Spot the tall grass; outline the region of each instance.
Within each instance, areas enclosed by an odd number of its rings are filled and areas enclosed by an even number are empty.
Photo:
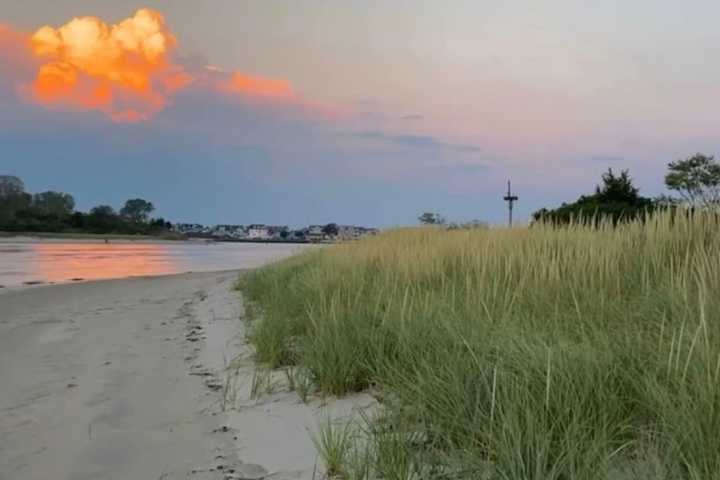
[[[547,226],[482,231],[398,230],[359,242],[311,252],[254,272],[242,284],[246,297],[262,312],[251,334],[260,360],[274,366],[300,364],[319,392],[343,394],[375,386],[384,400],[383,416],[374,420],[363,443],[372,456],[367,478],[603,479],[610,478],[720,479],[720,223],[716,216],[700,213],[690,216],[658,215],[644,222],[592,227],[576,224],[560,229]]]

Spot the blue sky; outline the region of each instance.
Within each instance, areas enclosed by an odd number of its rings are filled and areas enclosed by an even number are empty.
[[[521,220],[540,207],[556,205],[590,191],[606,168],[629,168],[645,195],[663,194],[662,179],[667,162],[701,151],[712,154],[719,150],[720,64],[713,61],[720,50],[720,31],[716,26],[720,3],[698,0],[690,6],[668,1],[543,2],[439,1],[252,1],[218,0],[211,3],[166,1],[125,2],[62,0],[51,2],[29,0],[3,5],[0,19],[0,173],[20,175],[32,191],[53,189],[72,192],[83,210],[104,203],[118,207],[127,198],[139,196],[155,202],[159,214],[176,221],[215,223],[274,223],[294,225],[334,222],[385,226],[412,224],[421,211],[437,211],[454,220],[480,219],[502,223],[507,212],[501,198],[510,177],[520,197],[516,212]],[[162,32],[178,40],[164,55],[163,67],[152,66],[147,75],[156,84],[179,72],[193,80],[184,87],[159,93],[161,100],[135,94],[108,76],[101,81],[113,94],[114,104],[82,104],[79,90],[49,99],[34,94],[42,67],[60,62],[77,71],[84,86],[105,75],[70,57],[40,58],[27,48],[28,39],[44,24],[57,29],[75,17],[92,16],[110,26],[132,17],[139,8],[149,8],[165,17]],[[118,98],[142,114],[131,123],[121,120],[129,110]]]

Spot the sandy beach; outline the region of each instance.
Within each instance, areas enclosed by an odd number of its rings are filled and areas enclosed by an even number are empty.
[[[37,287],[0,293],[0,480],[61,479],[292,479],[319,478],[322,467],[311,439],[316,428],[329,418],[344,422],[361,409],[373,409],[374,401],[368,394],[342,399],[312,399],[305,403],[283,383],[281,372],[271,373],[262,392],[253,392],[252,380],[258,377],[251,350],[245,340],[246,330],[242,300],[232,288],[240,271],[229,271],[114,280]]]

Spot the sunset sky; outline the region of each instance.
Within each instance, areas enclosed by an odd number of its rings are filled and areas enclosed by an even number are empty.
[[[662,180],[667,162],[699,152],[720,155],[720,3],[700,0],[686,4],[663,0],[548,1],[420,0],[270,0],[156,1],[0,0],[0,174],[20,175],[30,191],[57,190],[73,193],[81,210],[103,203],[118,207],[125,199],[139,196],[155,202],[159,214],[171,220],[210,223],[262,223],[298,225],[333,222],[382,226],[412,224],[421,211],[438,211],[451,220],[503,221],[507,212],[501,198],[509,177],[520,198],[517,215],[525,221],[539,207],[556,205],[590,191],[606,168],[628,168],[646,196],[664,193]]]

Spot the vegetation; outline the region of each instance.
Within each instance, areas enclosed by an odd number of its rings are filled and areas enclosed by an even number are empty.
[[[322,228],[322,233],[329,236],[334,236],[338,235],[339,231],[339,226],[335,223],[331,223],[326,225]]]
[[[148,216],[154,209],[152,203],[139,199],[128,200],[118,214],[111,206],[103,205],[92,208],[89,213],[75,211],[75,202],[72,196],[66,193],[49,191],[35,194],[25,193],[23,183],[15,177],[3,176],[0,179],[0,231],[17,232],[89,233],[102,234],[155,234],[167,232],[170,226],[163,218],[152,219]]]
[[[131,222],[136,224],[147,223],[150,215],[155,209],[152,203],[142,199],[137,198],[128,200],[120,211],[120,215]]]
[[[415,478],[572,479],[720,479],[720,296],[720,220],[714,214],[699,210],[680,216],[667,212],[614,225],[611,218],[593,225],[577,220],[560,229],[542,222],[530,229],[445,230],[420,228],[395,231],[354,243],[313,251],[254,272],[244,280],[243,291],[260,314],[251,331],[258,359],[273,367],[298,364],[318,392],[339,395],[371,388],[383,402],[382,415],[369,420],[363,434],[351,434],[353,446],[348,449],[345,435],[326,434],[320,440],[322,455],[333,458],[333,471],[345,478],[411,479]],[[636,194],[622,175],[607,177],[628,198]]]
[[[684,160],[679,160],[668,164],[669,171],[665,178],[665,183],[668,188],[679,193],[684,201],[693,206],[717,206],[720,202],[720,165],[713,157],[699,153]]]
[[[418,221],[422,224],[427,225],[444,225],[446,222],[445,218],[439,213],[425,212],[418,217]]]
[[[533,214],[534,220],[549,222],[555,224],[567,224],[572,222],[583,221],[595,222],[601,219],[609,219],[614,223],[641,218],[650,213],[657,208],[657,204],[651,199],[639,195],[639,189],[635,187],[628,171],[623,169],[618,176],[609,168],[602,176],[602,184],[597,186],[594,194],[581,196],[578,200],[570,204],[564,203],[559,208],[551,210],[544,208]]]
[[[348,468],[348,462],[353,440],[352,429],[351,424],[336,425],[328,418],[320,428],[318,434],[312,438],[317,450],[324,462],[327,475],[331,477],[344,476]]]

